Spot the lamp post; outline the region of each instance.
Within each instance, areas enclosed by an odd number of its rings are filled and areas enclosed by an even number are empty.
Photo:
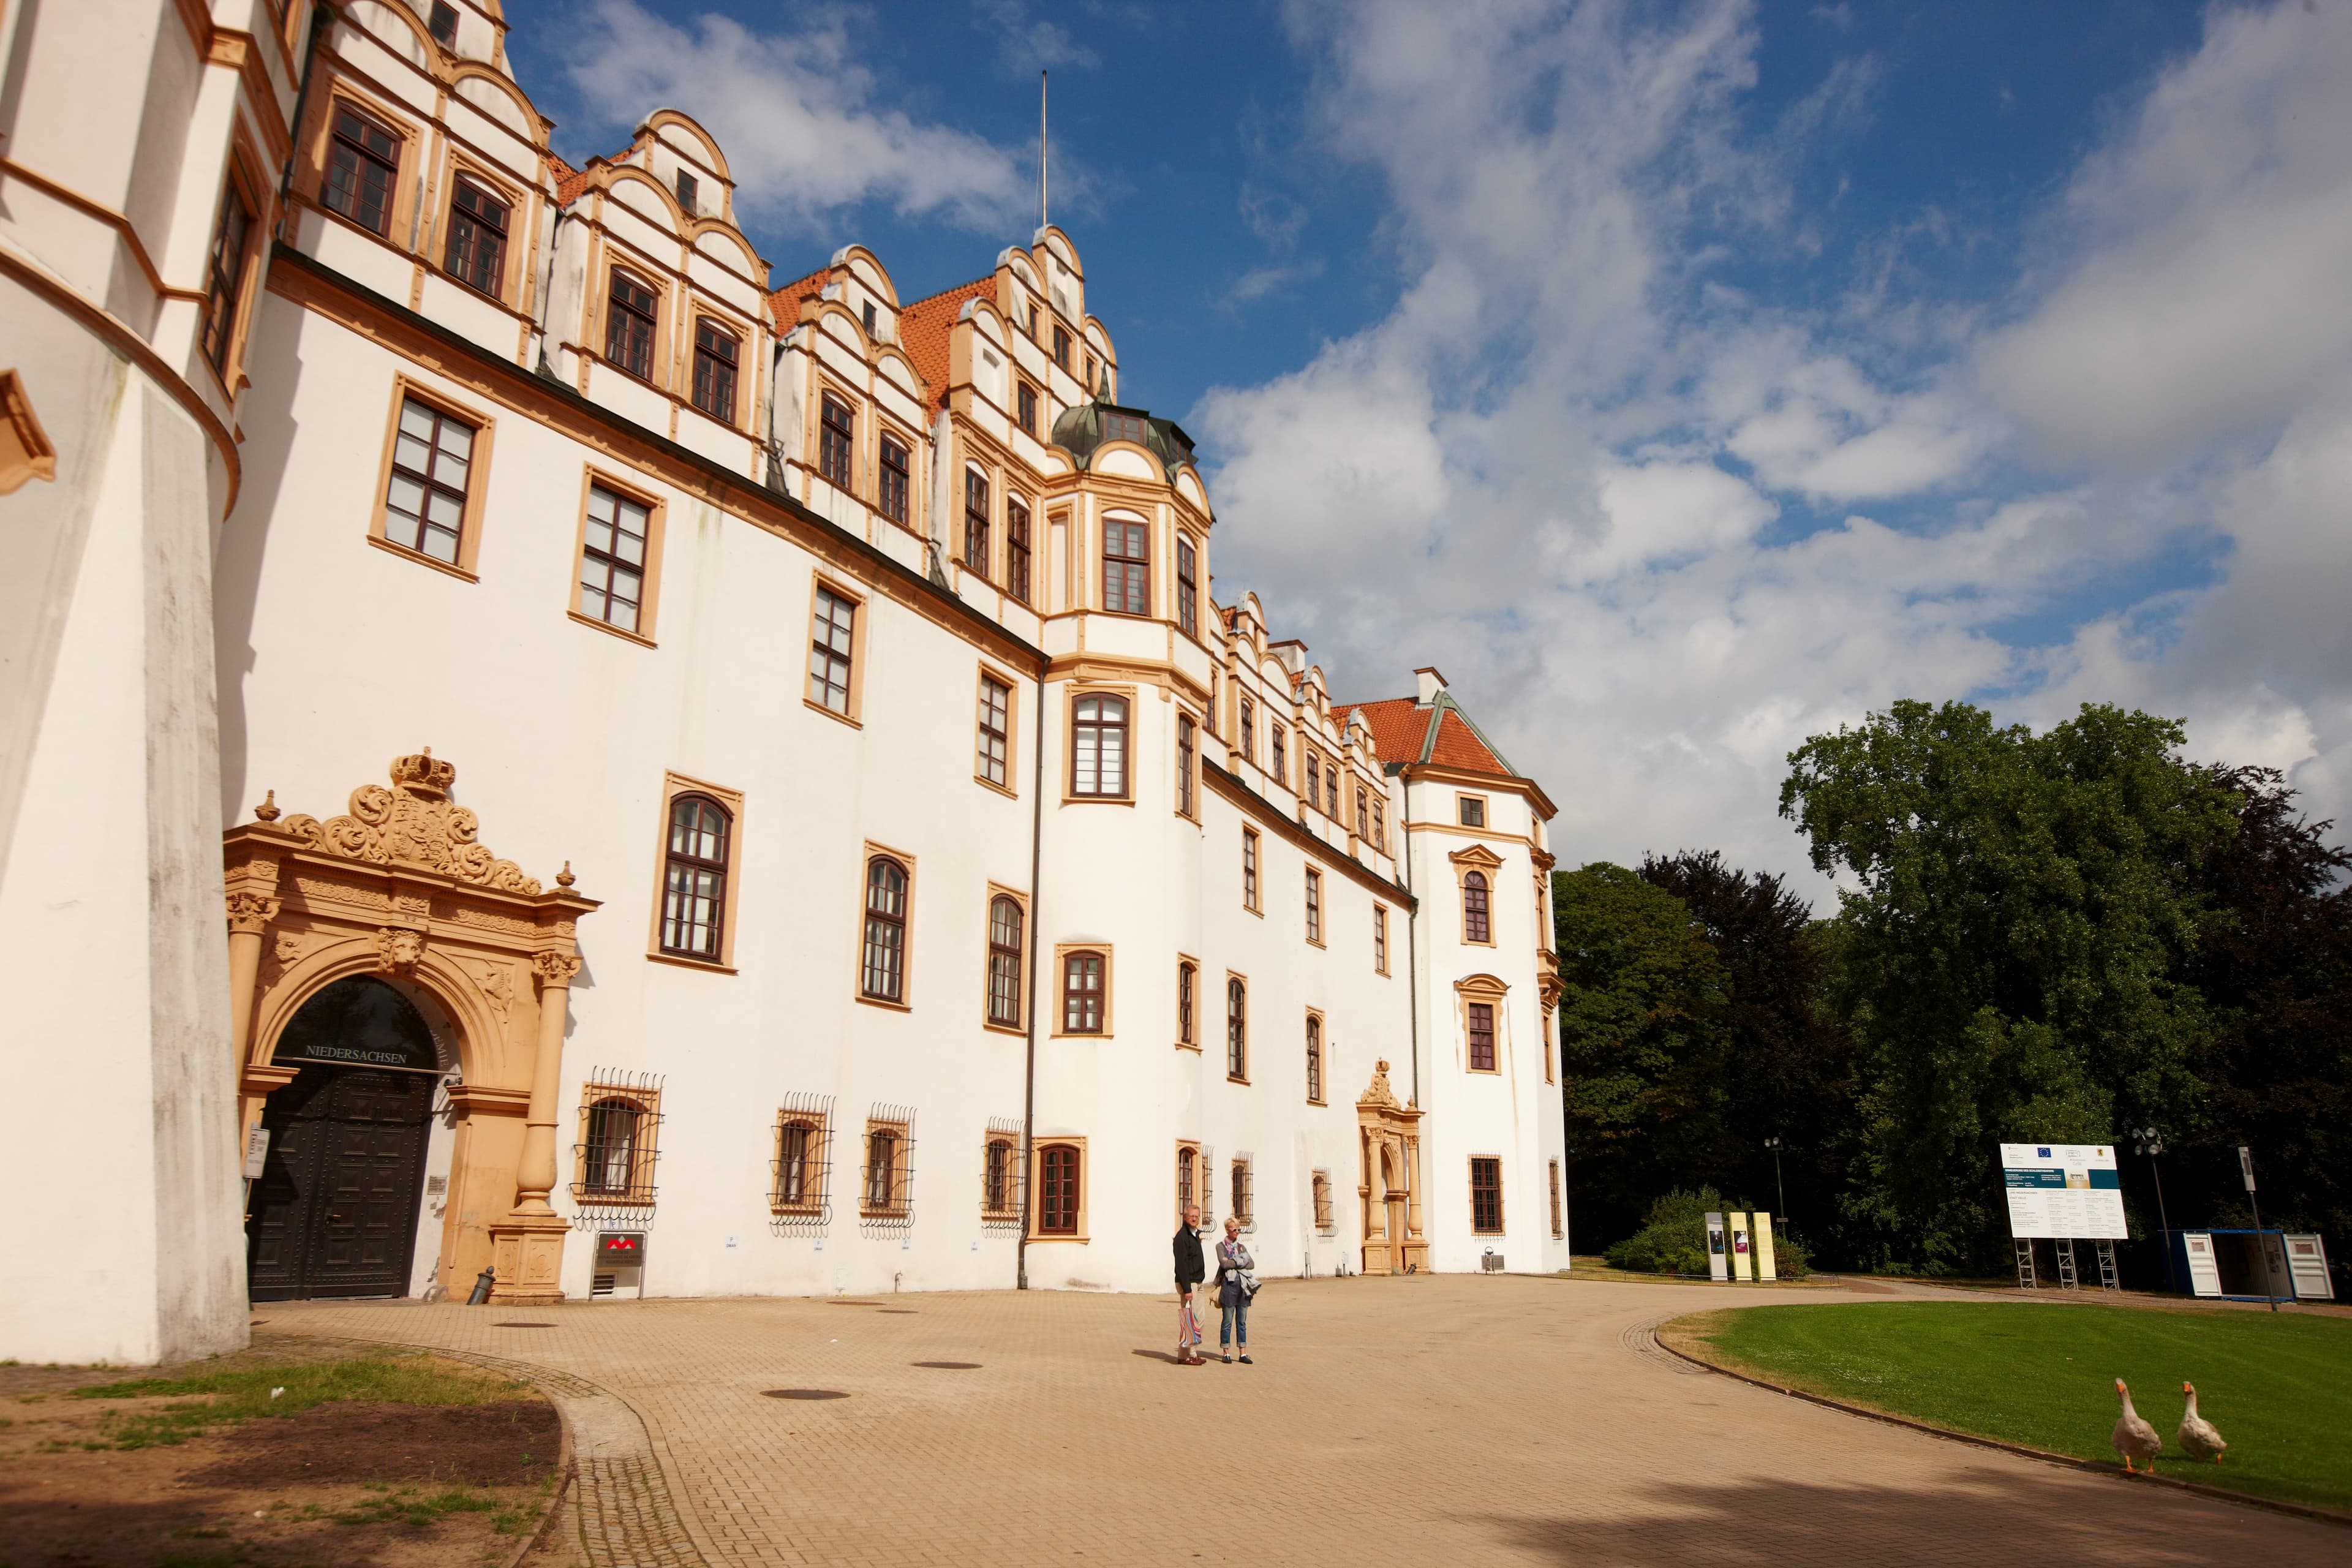
[[[1781,1178],[1780,1153],[1783,1140],[1776,1136],[1765,1140],[1765,1146],[1772,1151],[1775,1164],[1776,1192],[1780,1222],[1785,1226],[1788,1222],[1785,1200],[1785,1188]]]
[[[2149,1157],[2158,1202],[2160,1232],[2165,1237],[2163,1248],[2165,1283],[2167,1293],[2171,1293],[2173,1286],[2169,1237],[2157,1156],[2160,1155],[2164,1148],[2158,1130],[2152,1125],[2145,1128],[2128,1130],[2136,1141],[2134,1152]]]
[[[2263,1274],[2264,1295],[2273,1314],[2278,1310],[2278,1300],[2272,1282],[2267,1247],[2260,1218],[2255,1179],[2249,1145],[2239,1145],[2238,1152],[2243,1180],[2254,1222],[2256,1257]]]

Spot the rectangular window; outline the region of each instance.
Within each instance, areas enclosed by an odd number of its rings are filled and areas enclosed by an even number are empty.
[[[1322,878],[1319,870],[1308,867],[1305,875],[1306,931],[1307,941],[1319,945],[1322,942]]]
[[[1111,521],[1104,523],[1103,601],[1105,608],[1115,613],[1139,616],[1149,614],[1149,548],[1146,524]]]
[[[1389,973],[1387,915],[1385,907],[1375,904],[1373,910],[1373,954],[1376,973],[1385,974]]]
[[[640,379],[651,380],[653,366],[653,343],[657,306],[656,297],[647,286],[616,268],[611,271],[604,358],[615,366]]]
[[[1470,1163],[1473,1228],[1476,1235],[1498,1235],[1503,1233],[1503,1207],[1499,1157],[1471,1157]]]
[[[1475,1071],[1496,1071],[1493,1004],[1470,1002],[1467,1005],[1468,1062],[1470,1069]]]
[[[981,777],[999,786],[1009,788],[1009,762],[1011,685],[983,673],[980,683],[976,765]]]
[[[1038,1233],[1046,1236],[1076,1236],[1079,1230],[1080,1197],[1080,1150],[1069,1143],[1047,1143],[1037,1151],[1039,1175]]]
[[[991,523],[990,486],[988,479],[979,472],[967,468],[964,521],[963,564],[969,569],[987,576],[990,562],[989,538]]]
[[[1020,1212],[1019,1183],[1015,1174],[1018,1163],[1018,1150],[1013,1136],[992,1134],[984,1144],[982,1209],[984,1218],[998,1219],[1017,1218]]]
[[[1105,959],[1101,952],[1076,951],[1063,955],[1063,1034],[1102,1034],[1104,1027],[1105,980]]]
[[[808,699],[822,707],[847,716],[850,708],[856,603],[821,586],[815,592],[809,669]]]
[[[692,216],[698,213],[698,182],[695,174],[681,167],[676,174],[675,189],[677,201],[688,216]]]
[[[1089,392],[1096,390],[1097,379],[1097,364],[1095,356],[1090,353],[1085,356],[1085,384]]]
[[[1339,819],[1341,810],[1338,764],[1327,757],[1324,767],[1324,784],[1325,788],[1324,813],[1336,822]]]
[[[1227,988],[1228,1078],[1235,1081],[1247,1081],[1247,996],[1245,981],[1239,976],[1229,975]]]
[[[444,269],[467,285],[495,299],[501,289],[510,205],[472,180],[460,176],[454,182]]]
[[[580,569],[579,612],[584,616],[630,632],[638,631],[647,563],[650,510],[645,504],[599,485],[591,485]]]
[[[667,803],[663,866],[663,894],[657,934],[657,950],[664,954],[722,963],[727,960],[727,921],[736,811],[740,797],[722,798],[699,787],[674,787]]]
[[[861,317],[864,331],[869,340],[876,337],[877,331],[877,315],[876,304],[873,300],[869,300],[863,302],[861,308]]]
[[[819,476],[846,493],[854,489],[854,416],[848,404],[828,393],[822,395],[820,404]]]
[[[1016,422],[1024,432],[1034,435],[1037,429],[1038,396],[1036,390],[1024,381],[1016,385]]]
[[[1198,1145],[1180,1142],[1177,1147],[1176,1180],[1177,1215],[1181,1218],[1199,1202],[1197,1191],[1197,1173],[1201,1156]]]
[[[1286,758],[1286,730],[1278,721],[1269,724],[1269,775],[1277,785],[1288,788],[1288,778]]]
[[[386,500],[384,531],[387,541],[447,564],[458,563],[476,427],[414,397],[404,398]]]
[[[1549,1163],[1549,1187],[1551,1235],[1556,1238],[1564,1235],[1560,1162],[1554,1160]]]
[[[873,855],[867,859],[865,887],[860,995],[866,998],[897,1004],[906,1001],[907,932],[912,878],[907,865],[890,855]]]
[[[1254,1198],[1251,1163],[1246,1156],[1234,1159],[1229,1169],[1229,1212],[1232,1217],[1240,1221],[1244,1230],[1254,1229]]]
[[[1090,694],[1076,698],[1073,704],[1071,794],[1082,797],[1124,798],[1127,795],[1126,766],[1128,752],[1128,702],[1121,697]]]
[[[1386,850],[1384,807],[1377,799],[1372,805],[1372,843],[1385,854]]]
[[[428,28],[433,37],[446,47],[456,47],[459,17],[455,6],[446,0],[433,0]]]
[[[879,506],[886,516],[903,526],[908,522],[909,479],[909,453],[905,446],[887,435],[879,440],[880,463]]]
[[[1307,1098],[1310,1103],[1319,1104],[1325,1103],[1322,1019],[1319,1015],[1310,1012],[1306,1019],[1306,1067]]]
[[[1003,893],[993,895],[990,902],[987,1019],[990,1024],[1004,1027],[1019,1027],[1022,1020],[1022,998],[1025,913],[1015,898]]]
[[[1259,835],[1254,830],[1246,828],[1243,829],[1242,858],[1243,890],[1245,908],[1255,910],[1259,909],[1258,872],[1259,868]]]
[[[209,266],[204,351],[215,370],[226,375],[236,339],[254,217],[236,178],[232,174],[226,181]]]
[[[1007,562],[1006,590],[1013,598],[1024,604],[1030,603],[1031,563],[1030,513],[1026,505],[1018,499],[1007,497]]]
[[[779,1113],[771,1204],[774,1212],[803,1215],[821,1207],[824,1196],[824,1127],[821,1117],[787,1111]]]
[[[1458,797],[1458,819],[1461,826],[1483,828],[1486,825],[1486,801],[1484,797],[1465,795]]]
[[[740,345],[737,338],[718,323],[705,317],[697,322],[691,395],[695,405],[719,421],[731,425],[735,422],[737,374]]]
[[[1355,792],[1355,828],[1358,838],[1368,838],[1370,830],[1369,813],[1369,795],[1367,790],[1360,785]]]
[[[1177,984],[1178,1022],[1178,1045],[1197,1047],[1197,1003],[1198,966],[1188,960],[1179,963]]]
[[[1239,745],[1242,756],[1246,761],[1253,763],[1256,760],[1255,744],[1255,709],[1254,701],[1245,696],[1238,700]]]
[[[334,111],[322,201],[328,208],[380,236],[388,236],[400,155],[401,139],[369,117],[339,103]]]
[[[1177,808],[1182,816],[1194,816],[1194,761],[1197,729],[1194,720],[1189,715],[1181,713],[1177,717],[1177,767],[1176,788]]]
[[[907,1122],[886,1122],[869,1120],[866,1127],[860,1197],[861,1215],[875,1218],[904,1218],[911,1215],[911,1128]]]
[[[1180,629],[1189,636],[1198,637],[1197,590],[1197,550],[1191,538],[1180,532],[1176,542],[1176,614]]]
[[[1066,370],[1069,369],[1070,360],[1071,338],[1066,328],[1056,323],[1052,330],[1053,356],[1057,365]]]

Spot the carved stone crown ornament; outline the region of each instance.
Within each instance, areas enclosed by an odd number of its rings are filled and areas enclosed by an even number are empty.
[[[1375,1072],[1359,1105],[1387,1108],[1399,1108],[1399,1103],[1394,1095],[1388,1076],[1390,1063],[1384,1058],[1377,1061]]]
[[[322,851],[362,862],[417,866],[457,880],[510,893],[535,895],[542,891],[540,882],[475,840],[479,823],[476,814],[447,798],[457,773],[452,763],[433,757],[429,746],[420,753],[394,758],[389,768],[392,788],[366,784],[352,792],[348,814],[321,822],[303,813],[286,816],[282,826]]]

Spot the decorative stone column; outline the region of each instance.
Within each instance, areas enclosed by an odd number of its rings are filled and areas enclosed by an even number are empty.
[[[532,958],[540,991],[539,1029],[523,1148],[517,1172],[517,1195],[513,1209],[504,1220],[492,1225],[495,1278],[491,1301],[500,1303],[553,1302],[563,1299],[560,1285],[562,1248],[569,1226],[547,1201],[558,1177],[556,1149],[557,1105],[570,984],[581,966],[579,958],[569,953],[543,950]]]
[[[281,908],[279,900],[257,891],[234,889],[226,894],[228,969],[230,981],[232,1072],[241,1071],[248,1046],[264,937],[270,922],[276,919]]]

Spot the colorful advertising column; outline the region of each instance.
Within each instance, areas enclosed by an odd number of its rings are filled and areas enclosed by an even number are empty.
[[[1734,1212],[1727,1216],[1731,1241],[1731,1265],[1733,1279],[1737,1282],[1749,1282],[1751,1278],[1750,1234],[1748,1228],[1747,1213]]]
[[[1728,1276],[1725,1216],[1723,1213],[1711,1211],[1705,1214],[1710,1276],[1714,1282],[1727,1282]]]

